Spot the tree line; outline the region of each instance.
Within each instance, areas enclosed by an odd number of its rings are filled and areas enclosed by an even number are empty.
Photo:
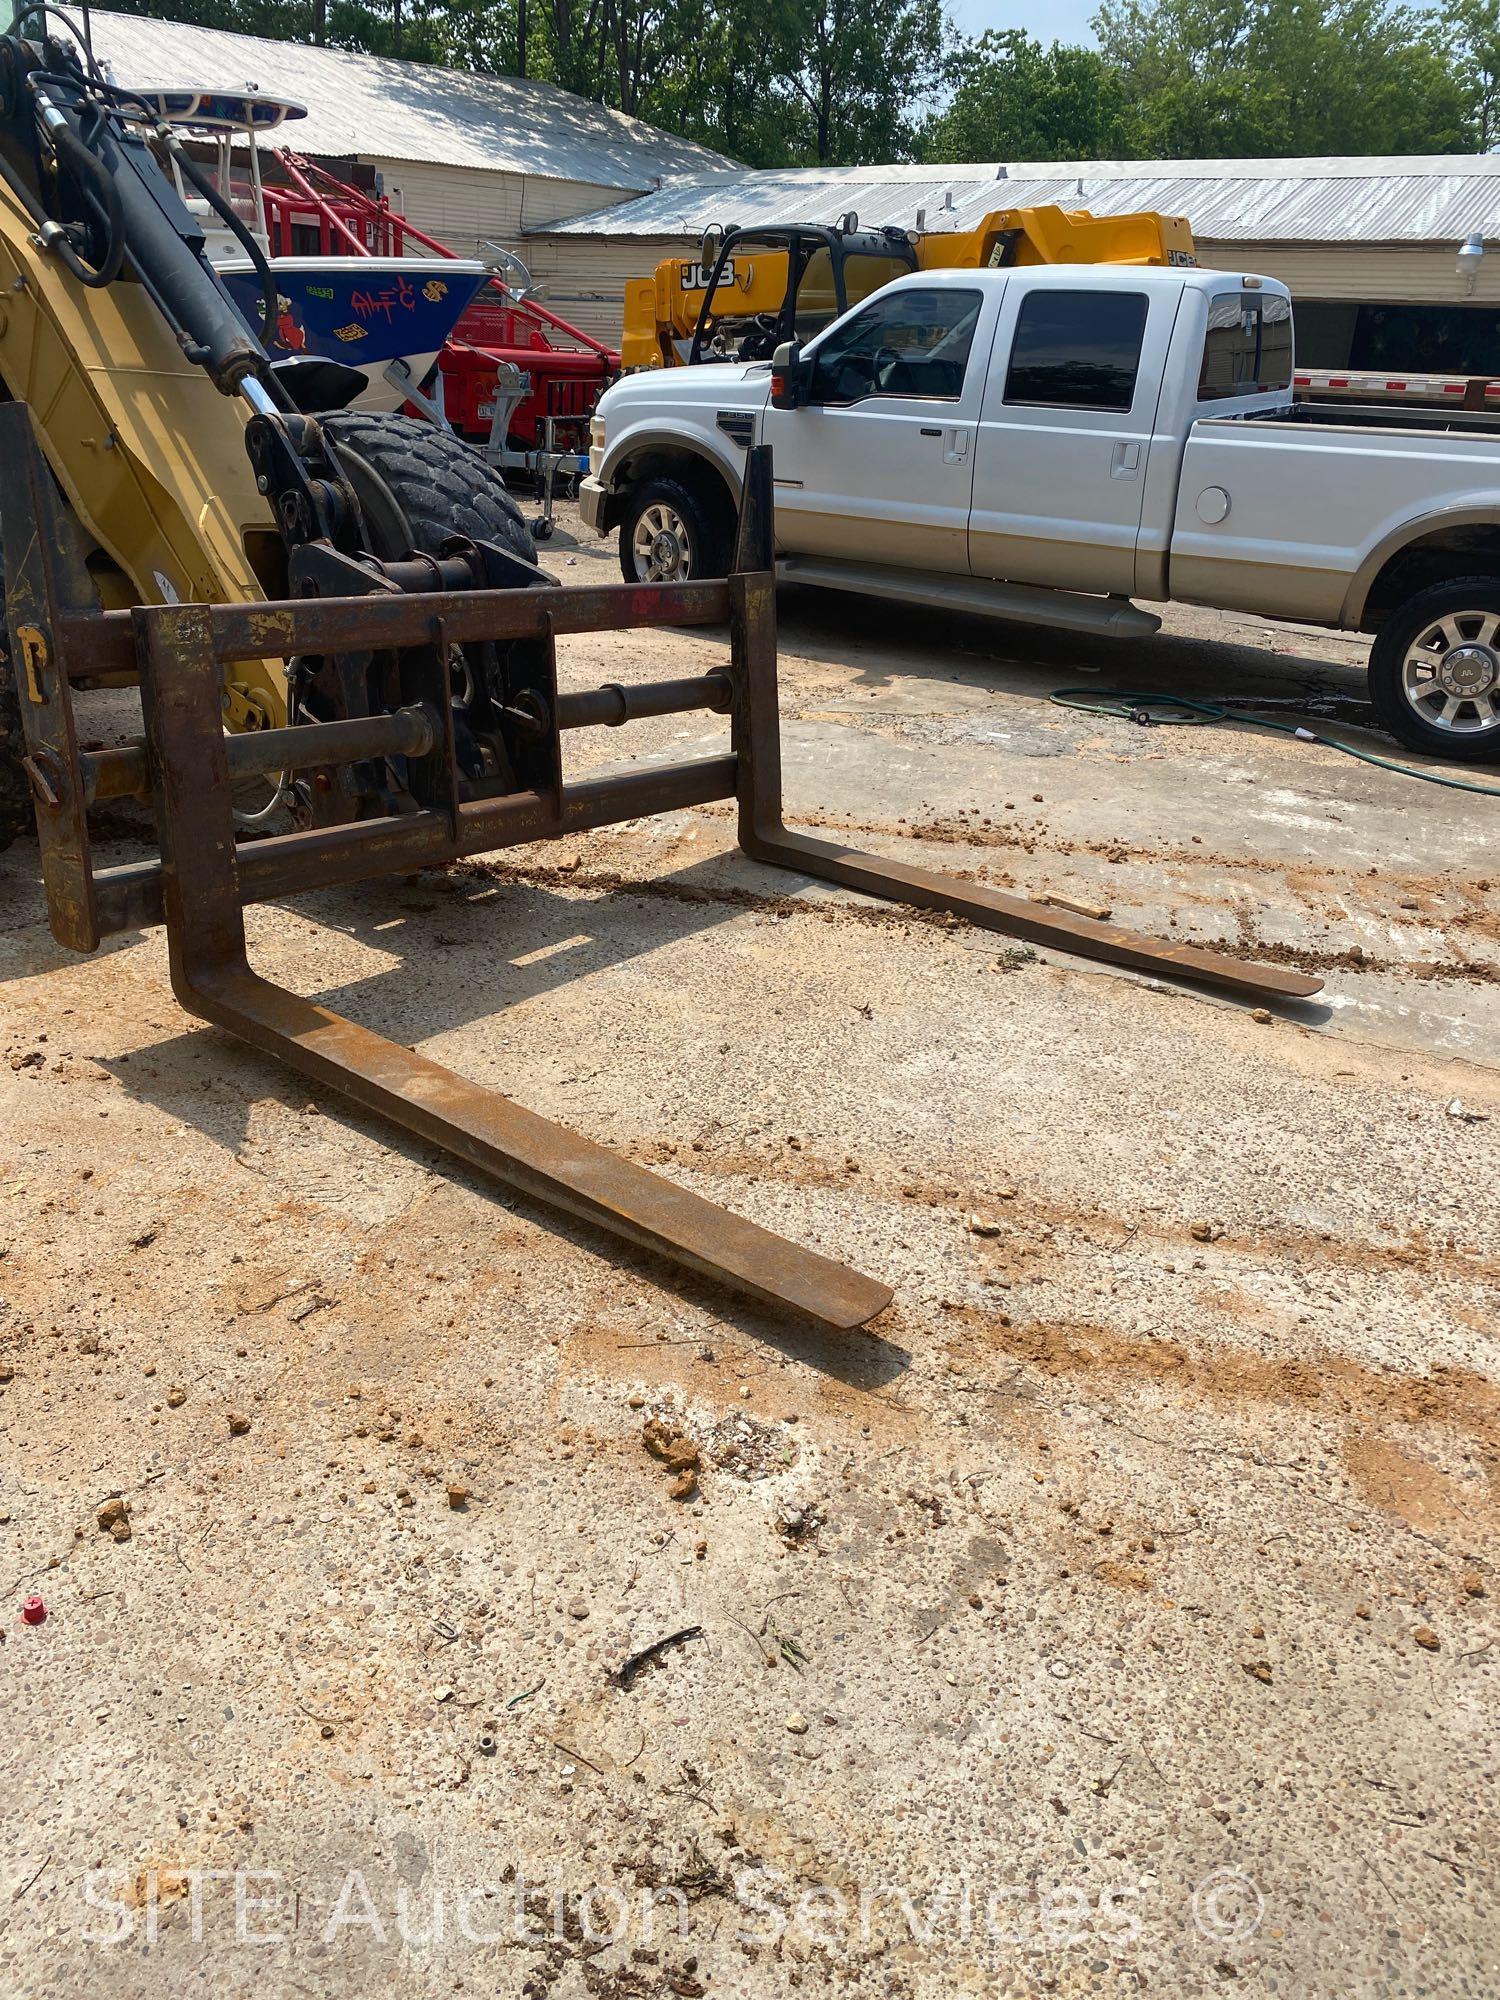
[[[1470,152],[1500,143],[1500,0],[1451,0],[1430,11],[1384,0],[1104,0],[1093,24],[1098,46],[1046,45],[1019,28],[962,37],[939,0],[667,0],[183,0],[113,0],[128,12],[486,72],[546,79],[757,166],[848,164],[896,159],[932,162]]]

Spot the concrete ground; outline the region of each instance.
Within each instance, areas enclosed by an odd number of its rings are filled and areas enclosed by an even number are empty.
[[[753,1309],[485,1183],[180,1014],[156,932],[75,960],[51,943],[29,851],[0,860],[0,1551],[6,1712],[0,1982],[13,1995],[901,1996],[1073,1994],[1491,1995],[1499,1989],[1495,1885],[1500,876],[1494,805],[1256,727],[1139,727],[1050,705],[1057,687],[1337,698],[1332,734],[1397,757],[1360,712],[1357,648],[1326,636],[1175,611],[1152,643],[1112,645],[787,593],[781,656],[790,818],[932,866],[1110,906],[1119,922],[1316,971],[1325,993],[1259,1020],[1250,1007],[871,903],[742,862],[718,807],[250,913],[260,969],[765,1224],[885,1279],[897,1301],[867,1335],[835,1340]],[[693,672],[723,656],[719,633],[567,641],[565,685]],[[574,770],[686,753],[718,734],[692,717],[570,739]],[[567,584],[612,575],[613,549],[576,540],[567,515],[546,559]],[[87,727],[129,727],[126,698],[96,697]],[[139,853],[141,824],[119,815],[106,851]],[[697,1454],[697,1487],[674,1500],[674,1467]]]

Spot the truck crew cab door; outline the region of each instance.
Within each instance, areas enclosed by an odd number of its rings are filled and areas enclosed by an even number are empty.
[[[1131,272],[1082,274],[1077,269],[1046,275],[1019,274],[1011,279],[985,392],[976,450],[970,558],[976,576],[1090,592],[1131,594],[1137,587],[1137,545],[1167,348],[1181,289],[1142,284]]]
[[[796,409],[765,408],[761,438],[772,446],[778,551],[966,574],[975,431],[1003,285],[946,282],[947,273],[935,280],[899,281],[827,329],[807,352],[806,400]]]

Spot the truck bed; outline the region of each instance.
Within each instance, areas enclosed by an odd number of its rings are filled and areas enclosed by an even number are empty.
[[[1305,404],[1235,417],[1201,417],[1192,424],[1184,450],[1170,543],[1170,590],[1179,599],[1335,626],[1358,625],[1365,574],[1398,546],[1431,528],[1495,520],[1500,510],[1500,423],[1478,414],[1467,424],[1460,413],[1340,407],[1334,414]]]
[[[1500,411],[1381,403],[1303,401],[1286,410],[1260,413],[1239,420],[1256,425],[1315,425],[1319,426],[1500,436]]]

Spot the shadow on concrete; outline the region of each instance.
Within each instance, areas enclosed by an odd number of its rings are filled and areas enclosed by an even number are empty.
[[[1406,750],[1378,725],[1366,697],[1363,661],[1340,662],[1292,651],[1298,635],[1267,624],[1262,645],[1164,632],[1148,638],[1119,639],[903,606],[804,586],[782,586],[778,596],[787,648],[816,663],[855,668],[856,686],[883,690],[902,680],[927,679],[994,689],[1048,706],[1054,690],[1082,683],[1101,697],[1117,691],[1182,695],[1233,706],[1258,700],[1289,704],[1276,719],[1303,722],[1377,753],[1438,771],[1470,769]],[[1352,635],[1328,634],[1330,640],[1363,644]]]

